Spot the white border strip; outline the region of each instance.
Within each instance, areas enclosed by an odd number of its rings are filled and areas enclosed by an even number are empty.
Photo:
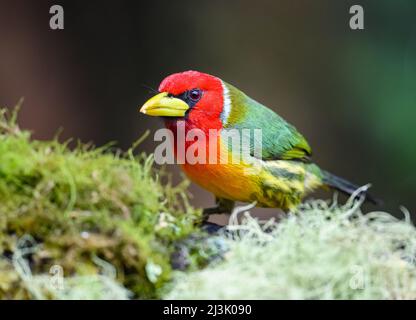
[[[231,107],[232,107],[230,98],[229,91],[225,83],[221,80],[221,82],[223,89],[223,109],[220,115],[221,121],[222,119],[223,126],[228,124],[228,120],[231,112]]]

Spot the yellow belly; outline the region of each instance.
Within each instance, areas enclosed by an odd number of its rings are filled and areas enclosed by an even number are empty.
[[[189,178],[196,183],[219,198],[223,198],[235,201],[248,202],[256,202],[258,206],[267,207],[274,207],[281,208],[285,210],[292,209],[298,205],[306,192],[312,191],[320,185],[320,181],[315,177],[309,173],[303,163],[284,160],[265,161],[254,159],[237,164],[233,162],[230,157],[230,153],[220,153],[217,160],[217,164],[186,164],[182,165],[182,169]],[[228,157],[228,161],[221,162],[221,158]],[[278,172],[286,172],[286,176],[282,174]],[[219,148],[225,148],[220,143]]]
[[[248,202],[252,202],[256,201],[257,205],[263,207],[274,207],[289,210],[297,206],[307,191],[312,191],[305,184],[305,180],[291,180],[271,174],[270,171],[263,167],[253,169],[248,165],[234,165],[230,164],[204,165],[183,165],[183,170],[191,180],[198,184],[218,197],[235,201]],[[273,161],[274,166],[282,166],[287,167],[286,161]],[[301,166],[297,169],[301,175],[305,173],[305,168]]]
[[[256,200],[256,194],[259,194],[261,191],[260,187],[256,180],[246,174],[247,166],[242,165],[222,164],[197,164],[191,165],[185,164],[181,166],[185,173],[191,180],[207,190],[213,193],[215,196],[235,201],[251,202]]]

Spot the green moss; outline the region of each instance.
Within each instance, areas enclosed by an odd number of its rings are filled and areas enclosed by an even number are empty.
[[[109,146],[98,148],[79,143],[71,148],[55,139],[51,141],[33,141],[29,132],[21,130],[16,123],[16,112],[10,114],[0,109],[0,299],[24,298],[83,299],[169,298],[192,299],[277,299],[390,299],[403,298],[416,299],[416,230],[407,216],[403,222],[384,212],[372,212],[364,215],[360,210],[361,201],[350,200],[344,205],[316,200],[301,205],[293,214],[289,214],[278,222],[260,222],[246,214],[240,224],[236,218],[241,209],[234,211],[226,233],[209,238],[194,225],[201,220],[200,211],[193,209],[187,202],[186,181],[174,187],[167,174],[153,168],[153,157],[142,154],[136,155],[133,148],[124,153]],[[172,264],[182,267],[187,271],[172,271]]]
[[[69,148],[67,143],[61,143],[56,139],[49,141],[32,140],[29,132],[21,130],[16,123],[17,112],[10,114],[4,108],[0,113],[0,298],[40,298],[73,297],[74,292],[54,290],[48,283],[50,268],[55,265],[62,266],[65,284],[70,287],[78,285],[99,289],[91,291],[90,297],[84,290],[83,298],[109,297],[96,292],[106,292],[105,287],[112,281],[120,286],[120,297],[127,297],[126,288],[130,293],[130,297],[141,298],[158,298],[159,290],[171,276],[170,258],[176,241],[186,238],[190,233],[198,233],[194,226],[201,213],[188,205],[186,192],[187,182],[174,187],[165,172],[154,170],[152,156],[134,155],[133,148],[123,153],[109,146],[100,148],[78,143],[76,147]],[[96,261],[104,261],[118,271],[110,276],[103,274],[103,267]],[[95,286],[84,279],[100,284]]]

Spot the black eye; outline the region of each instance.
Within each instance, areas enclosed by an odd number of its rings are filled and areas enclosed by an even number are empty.
[[[190,99],[194,102],[198,102],[200,99],[202,95],[202,94],[201,90],[197,89],[193,89],[189,91],[189,95],[188,95]]]

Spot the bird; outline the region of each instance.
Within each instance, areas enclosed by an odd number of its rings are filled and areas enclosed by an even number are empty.
[[[271,109],[253,99],[232,85],[215,76],[202,72],[190,70],[169,75],[160,83],[157,94],[149,99],[138,110],[145,115],[160,117],[168,130],[172,132],[173,153],[178,157],[179,145],[183,145],[186,153],[192,146],[192,142],[198,146],[199,141],[181,141],[185,137],[178,134],[178,129],[181,124],[186,135],[194,129],[201,133],[206,144],[196,152],[206,153],[202,157],[212,161],[201,161],[196,163],[185,156],[181,164],[182,169],[189,179],[214,195],[216,203],[214,207],[204,209],[204,217],[217,213],[231,213],[236,202],[255,203],[258,207],[279,208],[287,212],[296,209],[305,197],[318,189],[337,190],[350,196],[357,190],[358,186],[321,168],[312,161],[312,150],[306,139],[299,131]],[[233,147],[227,134],[233,132],[241,133],[242,137],[247,136],[247,132],[257,130],[261,133],[260,139],[254,135],[247,137],[245,147]],[[364,199],[377,204],[376,199],[364,191]],[[240,161],[228,161],[237,154]],[[256,143],[260,144],[260,150],[256,149]],[[218,133],[211,135],[211,131]]]

